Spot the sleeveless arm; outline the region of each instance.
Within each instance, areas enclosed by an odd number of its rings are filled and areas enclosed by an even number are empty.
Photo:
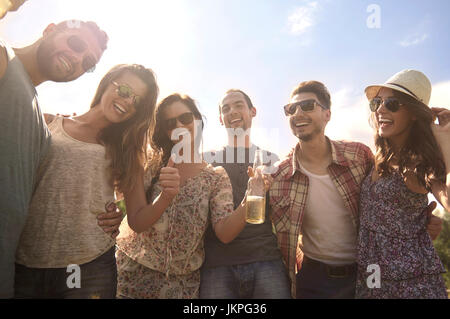
[[[8,59],[6,49],[0,42],[0,79],[2,79],[6,71],[8,63]]]
[[[217,183],[210,200],[211,222],[216,235],[220,241],[226,244],[231,242],[235,238],[236,238],[246,225],[245,218],[245,203],[241,203],[237,209],[233,211],[233,205],[232,188],[230,180],[225,170],[221,167],[216,167],[215,169],[221,176]]]

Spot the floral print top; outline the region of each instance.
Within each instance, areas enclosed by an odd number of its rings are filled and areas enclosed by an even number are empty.
[[[425,210],[428,204],[428,198],[426,194],[414,193],[408,189],[401,175],[397,172],[390,176],[380,178],[372,183],[372,174],[368,175],[362,185],[360,201],[360,226],[358,244],[358,274],[357,295],[364,296],[367,289],[365,278],[371,274],[367,270],[369,265],[379,265],[381,274],[381,289],[373,289],[370,291],[381,293],[380,297],[404,296],[406,290],[405,281],[417,285],[417,280],[410,280],[430,275],[437,275],[446,272],[434,248],[426,229],[428,220]],[[392,283],[396,283],[398,289],[403,290],[397,292]],[[436,291],[441,292],[443,287],[436,287]],[[389,291],[382,289],[389,287]],[[371,292],[366,296],[374,294]]]
[[[214,168],[209,164],[197,175],[188,179],[170,205],[155,224],[148,230],[139,234],[134,232],[128,225],[125,219],[120,228],[121,233],[117,240],[117,247],[135,261],[153,270],[159,271],[167,276],[172,275],[186,275],[200,268],[204,260],[204,233],[209,223],[215,224],[232,213],[233,209],[232,187],[226,171],[221,167]],[[153,186],[152,201],[163,191],[158,182]],[[145,180],[145,188],[149,187],[151,180],[150,174],[146,173]]]

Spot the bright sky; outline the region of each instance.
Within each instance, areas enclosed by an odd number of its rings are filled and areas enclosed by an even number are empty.
[[[450,27],[450,1],[446,0],[377,0],[362,1],[350,0],[244,0],[34,0],[29,0],[17,12],[9,13],[0,23],[0,37],[17,48],[35,41],[49,23],[70,19],[93,20],[108,33],[110,40],[108,47],[94,73],[85,75],[73,82],[65,84],[45,83],[38,87],[43,112],[56,113],[86,112],[100,80],[113,65],[120,63],[139,63],[151,68],[157,73],[162,98],[173,92],[185,93],[194,98],[207,119],[204,135],[205,150],[219,147],[227,141],[225,131],[219,123],[217,105],[226,89],[238,88],[248,92],[258,110],[252,133],[254,143],[283,155],[297,142],[290,131],[282,109],[295,85],[304,80],[318,80],[326,84],[332,95],[332,119],[327,128],[327,135],[333,139],[349,139],[363,142],[373,147],[371,130],[368,124],[369,111],[363,92],[366,85],[383,82],[396,72],[406,68],[422,70],[433,83],[431,106],[450,106],[450,38],[448,34]]]

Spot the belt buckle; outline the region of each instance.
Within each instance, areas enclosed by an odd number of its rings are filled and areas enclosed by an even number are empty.
[[[344,267],[334,267],[327,265],[326,268],[327,275],[331,278],[342,279],[342,278],[346,278],[348,275],[348,271],[347,267],[343,266]]]

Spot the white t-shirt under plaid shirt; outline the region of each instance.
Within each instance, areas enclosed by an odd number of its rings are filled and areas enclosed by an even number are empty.
[[[301,170],[296,160],[299,149],[298,144],[283,161],[279,163],[277,172],[271,175],[274,179],[269,193],[270,199],[271,217],[275,227],[279,246],[291,280],[291,293],[294,299],[296,294],[296,274],[302,264],[303,254],[299,242],[309,189],[309,179]],[[331,146],[332,154],[332,163],[328,166],[327,171],[343,200],[345,207],[349,212],[353,226],[357,232],[359,216],[359,198],[362,182],[371,169],[373,162],[373,155],[369,147],[361,143],[341,141],[332,141],[327,138]]]

